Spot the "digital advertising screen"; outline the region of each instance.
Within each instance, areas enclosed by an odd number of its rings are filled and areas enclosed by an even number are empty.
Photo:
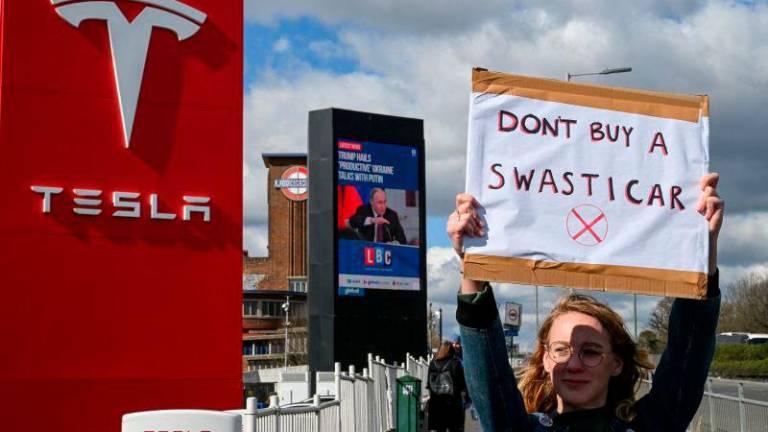
[[[333,108],[309,112],[308,154],[309,187],[308,212],[310,221],[308,225],[309,337],[308,344],[309,366],[312,371],[333,371],[335,361],[367,368],[367,353],[374,353],[385,359],[403,359],[407,353],[423,355],[427,353],[425,216],[424,135],[423,120],[418,119]]]
[[[356,140],[338,139],[336,143],[337,191],[337,233],[338,295],[343,296],[364,296],[367,290],[421,291],[421,251],[419,200],[419,150],[412,146]]]

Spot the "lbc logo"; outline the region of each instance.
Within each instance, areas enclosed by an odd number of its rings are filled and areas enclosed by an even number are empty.
[[[391,250],[386,249],[382,247],[364,247],[364,266],[390,266],[392,262],[392,254]]]

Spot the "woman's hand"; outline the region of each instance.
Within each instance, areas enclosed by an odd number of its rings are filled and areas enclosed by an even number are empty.
[[[446,225],[446,232],[452,243],[453,248],[459,257],[463,258],[464,254],[463,247],[463,241],[465,234],[472,237],[484,235],[484,224],[477,213],[477,208],[479,204],[473,196],[465,193],[456,195],[456,210],[449,215]],[[484,282],[471,280],[463,278],[463,271],[462,269],[461,293],[475,293],[483,290]]]
[[[484,226],[482,221],[477,214],[476,209],[479,205],[473,196],[465,193],[461,193],[456,196],[456,210],[449,215],[446,225],[446,230],[455,251],[460,258],[463,258],[463,239],[465,235],[474,236],[482,236]]]
[[[703,176],[700,182],[702,192],[698,201],[696,209],[699,213],[703,215],[708,222],[709,230],[709,274],[713,276],[717,267],[717,243],[719,234],[723,221],[725,202],[720,197],[716,189],[719,179],[719,173],[708,173]]]

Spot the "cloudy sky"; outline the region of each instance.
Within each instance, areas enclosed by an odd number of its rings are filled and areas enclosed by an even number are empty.
[[[590,72],[610,67],[632,66],[632,73],[592,77],[584,82],[684,93],[709,94],[711,106],[711,169],[722,174],[720,190],[727,203],[727,219],[721,235],[720,265],[723,282],[727,284],[752,271],[768,272],[768,150],[765,131],[768,90],[768,1],[723,1],[653,0],[634,2],[595,0],[532,2],[490,0],[481,2],[388,0],[346,2],[339,0],[246,0],[244,141],[245,245],[251,256],[266,255],[266,174],[260,156],[262,152],[306,152],[307,114],[310,110],[335,107],[420,118],[425,121],[427,196],[428,298],[445,312],[445,335],[457,333],[454,316],[457,264],[444,233],[445,216],[453,209],[454,195],[463,189],[470,71],[473,66],[520,74],[562,79],[566,73]],[[526,286],[502,285],[496,289],[499,302],[517,300],[524,304],[524,323],[519,341],[529,346],[535,323],[534,289]],[[631,330],[632,296],[598,294],[624,315]],[[638,296],[640,330],[658,298]],[[544,316],[562,289],[541,289],[541,312]]]

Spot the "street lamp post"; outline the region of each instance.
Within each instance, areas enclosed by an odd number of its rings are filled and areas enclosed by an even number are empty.
[[[290,301],[290,297],[286,295],[286,301],[282,304],[282,308],[285,312],[284,331],[284,335],[285,339],[284,344],[284,370],[288,371],[287,370],[288,364],[289,340],[288,331],[288,327],[290,324],[289,317]]]
[[[568,82],[574,77],[578,77],[597,75],[604,75],[620,73],[626,73],[632,71],[632,67],[622,67],[618,68],[608,68],[598,72],[575,74],[567,73],[566,76]],[[634,326],[634,331],[635,341],[639,340],[638,339],[638,327],[637,304],[637,294],[633,294],[633,304]],[[537,306],[538,308],[538,301]]]
[[[599,72],[584,73],[576,74],[567,73],[566,77],[568,82],[574,77],[588,76],[597,75],[606,75],[611,74],[631,72],[633,68],[629,67],[622,67],[620,68],[611,68],[605,69]]]
[[[442,308],[439,308],[437,312],[438,318],[438,326],[439,344],[442,345],[443,339],[443,323]]]
[[[432,309],[432,304],[430,301],[429,306],[429,311],[428,315],[429,319],[428,324],[428,342],[429,352],[430,356],[432,354],[433,344],[433,318],[434,320]]]

